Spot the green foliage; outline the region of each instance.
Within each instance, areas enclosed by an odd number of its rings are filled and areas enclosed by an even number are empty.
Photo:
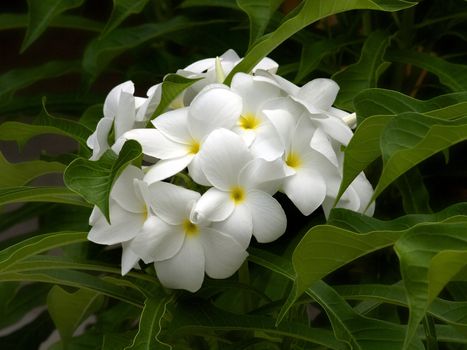
[[[236,349],[437,349],[458,350],[467,345],[467,203],[466,198],[467,80],[465,20],[467,9],[466,1],[334,0],[281,1],[219,0],[114,0],[105,5],[89,0],[28,0],[24,8],[14,2],[0,5],[0,30],[9,49],[2,53],[5,62],[0,81],[0,348],[35,349],[57,328],[62,339],[49,349]],[[88,217],[94,205],[109,219],[109,195],[117,177],[130,164],[144,167],[140,144],[128,140],[118,155],[109,149],[98,161],[91,161],[87,141],[103,114],[103,103],[112,86],[129,79],[136,83],[135,96],[142,96],[151,85],[162,84],[150,108],[152,120],[171,108],[171,103],[196,81],[177,74],[177,70],[199,59],[219,56],[231,47],[244,59],[228,74],[224,83],[228,84],[236,72],[249,72],[267,54],[279,63],[279,73],[300,86],[317,77],[332,77],[341,88],[334,106],[357,114],[357,127],[344,152],[342,181],[338,198],[363,170],[374,186],[375,217],[334,207],[327,218],[319,210],[307,219],[297,214],[280,195],[276,197],[287,211],[288,231],[277,243],[250,245],[248,263],[227,280],[207,279],[196,294],[162,288],[152,265],[142,263],[123,277],[120,271],[121,248],[97,246],[87,241]],[[41,143],[55,134],[73,141],[76,147],[65,151],[56,141]],[[49,174],[63,174],[64,180],[41,187]],[[27,325],[19,321],[33,310],[39,310],[39,316]],[[80,325],[91,316],[94,323],[76,333]]]

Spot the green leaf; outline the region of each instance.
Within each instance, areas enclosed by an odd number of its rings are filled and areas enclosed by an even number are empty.
[[[211,6],[212,7],[222,7],[239,10],[237,5],[236,0],[185,0],[180,6],[180,8],[199,7]]]
[[[100,120],[103,116],[103,105],[104,104],[100,103],[88,107],[84,112],[79,120],[80,123],[91,130],[96,130],[97,125]]]
[[[467,118],[460,119],[452,121],[429,117],[423,114],[411,113],[404,113],[392,119],[386,126],[380,139],[380,143],[383,159],[383,170],[372,199],[377,198],[386,187],[404,173],[427,158],[449,147],[467,139]]]
[[[444,287],[467,263],[467,235],[467,221],[461,222],[417,226],[403,235],[395,244],[395,250],[400,260],[402,277],[407,293],[410,312],[405,345],[415,336],[418,325],[425,315],[431,303]]]
[[[195,22],[191,22],[187,19],[183,17],[175,17],[165,22],[144,24],[136,27],[116,29],[101,39],[94,39],[87,47],[84,54],[82,65],[85,72],[87,72],[91,79],[95,79],[100,73],[104,69],[109,65],[113,58],[126,51],[149,41],[163,37],[182,30],[188,30],[193,27],[218,23],[218,20]]]
[[[340,87],[339,93],[334,104],[340,108],[354,111],[353,101],[354,97],[361,91],[368,88],[372,88],[376,87],[379,76],[381,73],[381,68],[385,63],[383,57],[390,40],[390,35],[380,31],[375,31],[367,38],[363,46],[358,62],[347,67],[333,75],[332,79],[336,81]]]
[[[159,336],[162,329],[162,320],[166,315],[168,305],[174,302],[174,294],[167,296],[160,295],[149,298],[145,300],[143,311],[142,311],[139,323],[139,330],[131,345],[125,348],[125,350],[140,350],[163,349],[172,349],[172,347],[160,341]]]
[[[46,79],[58,77],[79,71],[80,67],[79,62],[73,61],[50,61],[42,65],[30,68],[20,68],[11,70],[5,73],[0,76],[0,105],[5,104],[9,101],[12,95],[18,90],[33,84],[34,83]]]
[[[107,23],[101,34],[101,38],[105,36],[112,31],[122,23],[126,18],[132,14],[136,14],[141,12],[147,4],[148,0],[113,0],[113,7],[112,12],[110,18]]]
[[[9,187],[26,185],[32,180],[43,175],[53,173],[60,173],[64,171],[65,167],[63,164],[56,162],[47,162],[38,160],[18,163],[9,163],[0,151],[0,167],[2,170],[0,173],[0,187]]]
[[[11,266],[27,258],[47,251],[56,248],[66,245],[82,242],[86,241],[86,232],[69,232],[63,231],[35,236],[31,238],[23,240],[15,245],[8,247],[0,252],[0,271],[6,271]]]
[[[424,101],[413,98],[396,91],[375,88],[365,90],[358,94],[354,100],[354,104],[359,120],[372,116],[379,115],[395,115],[407,112],[415,112],[424,113],[444,108],[467,101],[467,92],[460,92],[443,95]],[[447,118],[452,118],[449,114],[435,115],[432,117]],[[452,111],[453,114],[457,114]]]
[[[230,85],[233,76],[238,72],[250,72],[259,61],[287,39],[300,30],[314,22],[331,15],[351,10],[360,9],[370,9],[386,11],[396,11],[410,7],[415,5],[415,3],[401,0],[385,0],[381,1],[371,0],[355,0],[351,1],[329,0],[318,0],[314,1],[309,1],[305,2],[296,15],[282,23],[275,31],[261,38],[249,51],[245,57],[230,73],[227,77],[224,83]]]
[[[255,0],[237,0],[237,4],[239,8],[245,12],[248,16],[250,24],[250,32],[249,47],[251,47],[264,33],[268,25],[272,15],[277,9],[284,0],[263,0],[259,1]]]
[[[197,81],[202,78],[193,79],[184,77],[180,75],[174,74],[169,74],[164,77],[164,81],[162,83],[161,99],[156,109],[150,119],[154,119],[165,111],[176,98],[178,96],[186,89]]]
[[[101,294],[85,289],[80,289],[73,293],[69,293],[59,286],[55,286],[48,292],[47,301],[48,311],[60,335],[61,339],[65,344],[72,338],[73,334],[77,328],[86,318],[99,309],[103,305],[104,299]]]
[[[0,188],[0,206],[11,203],[26,202],[47,202],[68,204],[89,207],[89,204],[87,203],[79,196],[65,187],[50,187],[44,186],[40,187],[24,186],[18,186],[16,187],[6,187]]]
[[[320,40],[306,41],[303,46],[298,70],[294,80],[299,82],[306,78],[306,76],[312,72],[318,67],[320,62],[326,57],[336,52],[340,49],[348,45],[354,44],[360,40],[351,40],[347,37],[334,38]]]
[[[449,88],[453,91],[463,91],[467,90],[467,65],[451,63],[441,58],[425,53],[408,50],[395,50],[387,53],[386,58],[390,61],[414,65],[438,76],[441,83]]]
[[[61,15],[56,17],[49,23],[49,27],[61,28],[74,29],[89,31],[100,32],[103,26],[100,22],[79,16],[69,15]],[[28,26],[28,17],[26,14],[8,13],[0,14],[0,30],[6,30],[22,28]]]
[[[106,217],[110,223],[109,210],[109,198],[112,187],[115,181],[123,170],[131,163],[141,158],[142,152],[140,144],[134,140],[130,140],[125,142],[118,156],[111,150],[107,150],[101,158],[97,161],[92,161],[81,158],[76,159],[69,165],[65,171],[64,178],[65,184],[73,191],[79,194],[90,203],[96,205]]]
[[[24,52],[46,29],[52,19],[67,10],[81,6],[84,2],[84,0],[28,0],[28,5],[29,9],[28,14],[28,27],[21,48],[21,52]]]
[[[399,177],[396,183],[402,198],[403,206],[405,213],[409,214],[424,213],[428,213],[432,212],[429,201],[429,193],[424,183],[423,178],[419,170],[415,167]]]

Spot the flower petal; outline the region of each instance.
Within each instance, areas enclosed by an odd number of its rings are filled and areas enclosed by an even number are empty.
[[[174,175],[185,168],[191,161],[194,155],[187,155],[177,158],[160,160],[155,164],[150,167],[145,176],[143,180],[149,184],[166,179],[167,178]]]
[[[200,161],[198,156],[196,154],[188,166],[188,168],[189,174],[194,181],[198,184],[205,186],[209,186],[211,185],[209,181],[204,174],[202,170]]]
[[[265,160],[272,161],[282,156],[284,152],[284,147],[278,134],[273,124],[268,121],[264,121],[256,130],[256,137],[250,147],[252,154],[257,157],[265,159]]]
[[[119,103],[117,113],[115,117],[114,127],[115,131],[115,139],[119,138],[125,132],[130,130],[134,127],[135,119],[135,99],[133,95],[127,92],[122,91],[120,95]]]
[[[134,179],[143,179],[144,173],[140,169],[134,166],[128,165],[120,175],[116,181],[112,188],[111,194],[111,198],[115,200],[122,208],[128,211],[135,213],[142,213],[146,210],[144,202],[140,196],[136,193],[134,185]]]
[[[104,216],[99,218],[91,229],[88,235],[88,239],[96,243],[109,245],[127,241],[135,237],[143,225],[145,219],[143,214],[139,213],[132,213],[127,211],[122,208],[115,202],[111,200],[110,207],[110,218],[111,224],[109,224]]]
[[[329,110],[336,98],[339,88],[338,84],[332,80],[323,78],[319,78],[311,81],[306,84],[301,88],[296,96],[301,100],[305,102],[306,104],[325,111]]]
[[[211,225],[212,228],[222,232],[234,238],[242,247],[246,249],[249,245],[251,238],[253,229],[253,225],[252,216],[249,207],[245,205],[237,205],[234,209],[230,216],[228,216],[225,220],[217,222],[213,222]]]
[[[337,117],[328,116],[327,118],[317,118],[311,119],[322,127],[323,131],[336,140],[342,144],[342,145],[347,146],[349,142],[353,135],[353,133],[349,126],[342,120]]]
[[[242,111],[242,101],[241,97],[224,86],[215,85],[216,87],[208,87],[195,97],[190,106],[188,122],[193,136],[199,140],[203,139],[207,135],[213,130],[220,128],[225,128],[230,129],[235,125]]]
[[[112,127],[113,123],[113,119],[104,117],[105,118],[101,118],[96,127],[95,132],[88,137],[87,141],[87,145],[93,150],[93,154],[89,159],[93,161],[99,159],[105,151],[109,149],[108,136]]]
[[[201,167],[204,173],[211,184],[220,189],[228,191],[233,186],[237,185],[239,172],[242,168],[252,157],[243,141],[241,137],[231,131],[224,129],[219,129],[212,132],[205,141],[198,155],[201,163]]]
[[[132,81],[127,81],[114,87],[109,93],[105,99],[103,109],[104,117],[114,119],[118,112],[120,95],[122,92],[126,92],[130,94],[134,94],[134,85]]]
[[[253,72],[256,72],[256,70],[264,70],[274,74],[276,73],[279,66],[278,63],[271,59],[267,57],[265,57],[253,68]]]
[[[196,204],[193,210],[192,215],[192,222],[197,223],[204,222],[205,220],[214,221],[220,221],[224,220],[233,212],[234,208],[234,203],[231,199],[229,193],[219,190],[215,188],[211,188],[203,194]]]
[[[326,185],[325,181],[319,172],[315,170],[311,170],[309,171],[297,171],[297,173],[285,179],[283,185],[283,191],[300,211],[304,215],[309,215],[321,205],[326,195]]]
[[[159,84],[155,85],[148,89],[147,94],[148,98],[144,102],[138,109],[136,115],[136,121],[145,121],[149,120],[151,116],[155,111],[161,99],[162,86],[160,82]]]
[[[326,133],[323,132],[321,128],[315,130],[310,142],[310,147],[317,151],[327,158],[333,165],[337,167],[339,166],[336,154]]]
[[[168,138],[160,131],[156,129],[134,129],[125,133],[123,137],[128,140],[130,139],[138,141],[141,144],[143,153],[152,157],[163,159],[168,159],[180,157],[186,155],[188,152],[188,145],[174,141]]]
[[[132,251],[129,245],[129,244],[132,241],[122,242],[122,247],[121,268],[121,272],[122,276],[127,274],[131,269],[135,267],[140,259],[140,257]]]
[[[190,131],[188,127],[188,108],[180,108],[175,110],[169,111],[159,116],[151,122],[164,136],[165,136],[171,140],[176,142],[188,144],[192,139]]]
[[[242,169],[239,176],[239,184],[248,189],[260,189],[266,192],[270,193],[270,191],[276,192],[279,184],[285,176],[283,162],[280,158],[274,161],[269,161],[259,158],[255,158],[246,164]]]
[[[200,233],[200,241],[204,248],[205,262],[205,269],[207,274],[212,278],[225,278],[229,277],[236,272],[245,260],[248,255],[244,248],[231,237],[221,232],[205,226]]]
[[[205,263],[204,250],[200,241],[194,237],[186,237],[182,246],[178,253],[171,258],[163,261],[156,261],[155,266],[156,272],[159,279],[164,286],[175,289],[184,289],[195,293],[201,286],[204,279]]]
[[[178,186],[164,182],[155,182],[148,187],[151,194],[151,206],[156,214],[163,220],[168,223],[174,225],[182,224],[190,215],[191,209],[193,205],[200,197],[200,193]]]
[[[280,204],[270,195],[261,191],[254,190],[247,193],[246,205],[250,208],[253,221],[253,234],[258,242],[263,243],[272,242],[281,236],[285,231],[287,223],[287,219],[284,211]]]
[[[147,263],[169,259],[179,252],[183,244],[185,237],[185,235],[181,227],[168,224],[156,216],[150,216],[145,222],[143,228],[133,240],[129,244],[130,248]]]

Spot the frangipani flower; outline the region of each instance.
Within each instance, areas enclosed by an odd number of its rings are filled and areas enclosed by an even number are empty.
[[[247,256],[245,249],[230,236],[214,228],[209,226],[209,222],[195,223],[190,220],[190,216],[193,206],[200,197],[200,193],[164,182],[157,182],[149,186],[150,197],[152,198],[151,205],[156,215],[148,219],[147,229],[130,242],[130,249],[143,259],[147,263],[154,262],[157,275],[162,284],[167,287],[179,289],[184,289],[194,292],[201,287],[205,273],[212,278],[227,278],[236,272]]]
[[[151,219],[151,214],[150,205],[147,195],[147,185],[141,180],[144,175],[140,169],[131,165],[124,170],[116,181],[112,189],[110,196],[110,224],[99,209],[95,207],[90,218],[90,224],[92,227],[88,235],[89,240],[96,243],[110,245],[122,243],[124,251],[122,255],[122,275],[126,274],[136,263],[140,258],[127,249],[127,242],[131,240],[139,234],[147,229],[147,224]]]
[[[248,247],[252,233],[259,242],[271,242],[284,233],[286,226],[286,217],[281,205],[271,196],[277,189],[278,183],[284,176],[283,166],[280,161],[269,162],[259,158],[254,158],[247,148],[241,137],[229,130],[219,129],[212,132],[205,141],[203,148],[199,155],[200,165],[206,177],[212,186],[199,200],[193,212],[193,222],[214,221],[214,226],[224,232],[231,234],[244,248]]]
[[[188,166],[190,174],[195,181],[201,184],[207,184],[198,164],[198,153],[202,147],[203,142],[210,132],[218,128],[231,128],[235,123],[242,108],[241,98],[223,85],[211,85],[194,99],[189,108],[182,108],[167,112],[152,121],[156,129],[135,129],[128,132],[124,135],[124,139],[134,139],[142,145],[143,153],[149,156],[160,159],[157,163],[150,168],[146,174],[145,181],[151,183],[162,180],[174,175]]]

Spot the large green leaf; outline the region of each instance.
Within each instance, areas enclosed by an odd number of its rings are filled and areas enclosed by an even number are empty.
[[[467,118],[464,118],[451,121],[427,116],[422,114],[412,113],[404,113],[392,119],[386,126],[381,136],[380,143],[383,159],[383,171],[375,190],[373,198],[375,198],[391,183],[404,173],[419,163],[433,155],[447,148],[467,139]]]
[[[85,18],[81,16],[67,15],[61,15],[56,17],[49,23],[48,27],[62,28],[77,29],[87,31],[101,32],[103,26],[100,22]],[[0,30],[7,30],[21,28],[28,26],[28,17],[26,14],[8,13],[0,14]]]
[[[335,103],[338,107],[348,110],[354,110],[353,102],[353,98],[361,91],[368,88],[373,88],[377,86],[377,82],[382,68],[385,64],[383,57],[390,40],[389,34],[379,31],[375,31],[367,38],[363,46],[359,60],[354,64],[348,66],[341,71],[336,73],[331,77],[340,85],[340,90]]]
[[[467,265],[467,221],[463,222],[448,223],[418,226],[404,234],[395,244],[395,250],[399,257],[401,266],[401,272],[406,290],[410,312],[405,345],[414,337],[418,325],[425,315],[431,303],[449,281],[463,268]]]
[[[123,146],[118,156],[111,150],[106,151],[102,157],[97,161],[91,161],[87,159],[79,158],[75,160],[69,165],[65,171],[64,178],[65,184],[73,191],[79,194],[90,203],[96,205],[106,217],[110,223],[109,212],[109,197],[113,184],[125,167],[141,158],[142,152],[140,144],[132,140],[128,140]]]
[[[160,333],[162,329],[162,320],[166,315],[168,305],[174,301],[174,294],[166,296],[160,295],[149,298],[145,300],[143,311],[142,311],[139,323],[139,330],[131,345],[125,348],[125,350],[140,350],[163,349],[171,349],[172,347],[162,342],[159,338]]]
[[[290,18],[280,25],[275,31],[264,36],[251,48],[245,57],[231,72],[225,80],[226,85],[230,83],[234,74],[238,72],[250,72],[259,61],[287,39],[300,30],[314,22],[325,17],[342,12],[358,9],[370,9],[386,11],[396,11],[413,6],[416,3],[400,0],[384,0],[380,1],[374,0],[353,0],[349,1],[331,0],[318,0],[314,1],[309,1],[305,2],[296,15]]]
[[[426,53],[418,52],[414,50],[395,50],[390,52],[385,56],[388,60],[401,63],[412,64],[428,71],[438,76],[440,82],[449,88],[453,91],[463,91],[467,90],[467,65],[451,63],[441,58]]]
[[[400,176],[396,183],[402,198],[402,202],[405,213],[409,214],[424,213],[431,213],[432,211],[430,204],[430,198],[429,193],[424,183],[423,178],[418,168],[415,167]]]
[[[53,286],[49,292],[47,298],[48,311],[60,335],[62,341],[65,345],[72,338],[73,334],[79,325],[90,315],[99,309],[103,305],[104,299],[102,295],[93,291],[81,289],[73,293],[68,292],[59,286]]]
[[[46,29],[52,19],[67,10],[81,6],[84,2],[84,0],[28,0],[28,5],[29,9],[28,14],[28,26],[24,40],[21,47],[21,52],[24,52]]]
[[[263,0],[259,1],[255,0],[237,0],[237,4],[239,8],[243,10],[248,16],[250,24],[250,32],[249,47],[251,47],[256,41],[259,38],[263,35],[268,25],[272,15],[283,1],[284,0]]]
[[[18,163],[9,163],[0,151],[0,167],[2,170],[0,173],[0,187],[19,186],[26,185],[32,180],[43,175],[53,173],[60,173],[64,171],[66,165],[56,162],[47,162],[38,160]]]
[[[68,204],[89,207],[90,205],[73,192],[65,187],[50,187],[44,186],[40,187],[24,186],[19,186],[15,187],[6,187],[0,188],[0,206],[11,203],[26,202],[47,202]]]
[[[39,66],[28,68],[20,68],[11,70],[5,73],[0,76],[0,105],[7,103],[13,94],[18,90],[33,84],[34,83],[46,79],[54,78],[76,72],[80,70],[79,62],[73,61],[50,61]]]
[[[121,24],[126,18],[132,14],[136,14],[142,11],[147,4],[148,0],[113,0],[113,7],[112,12],[110,18],[107,23],[101,34],[101,37],[105,36]]]
[[[424,101],[416,99],[393,90],[376,88],[364,90],[354,98],[354,104],[359,120],[372,116],[379,115],[395,115],[407,112],[415,112],[424,113],[436,110],[441,109],[467,101],[467,92],[460,92],[443,95]],[[437,117],[443,117],[438,115],[431,115]]]

